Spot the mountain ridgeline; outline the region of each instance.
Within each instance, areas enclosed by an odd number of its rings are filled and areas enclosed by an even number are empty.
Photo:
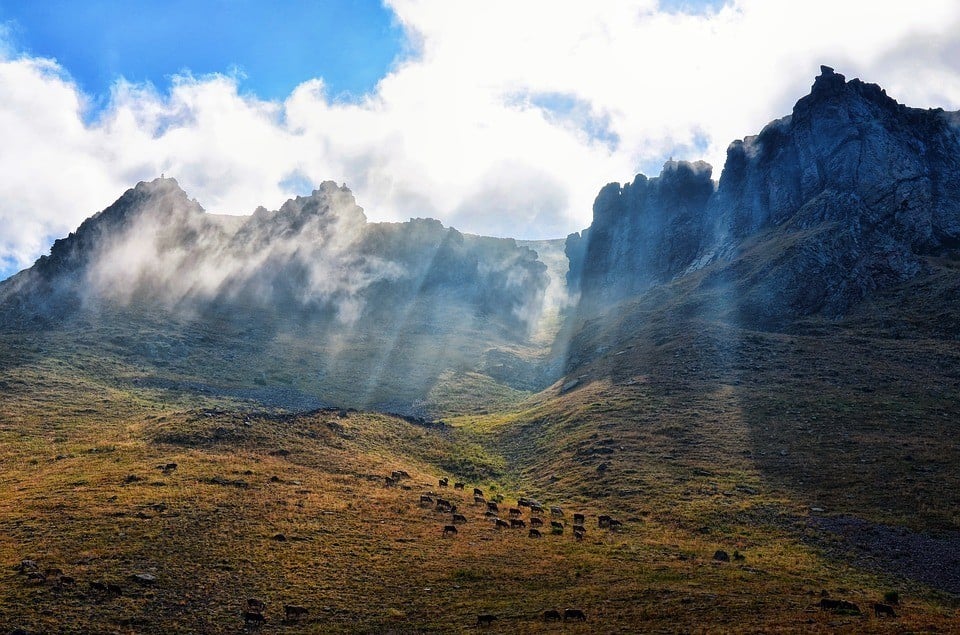
[[[401,223],[369,223],[349,190],[326,181],[309,196],[289,200],[274,212],[260,207],[248,218],[209,215],[170,178],[140,183],[61,240],[31,268],[0,284],[0,316],[9,328],[45,333],[98,332],[99,354],[115,354],[117,380],[236,394],[288,406],[335,404],[425,414],[484,409],[490,397],[508,404],[559,379],[596,354],[584,348],[601,329],[590,319],[630,314],[630,303],[646,297],[654,306],[678,308],[677,316],[701,318],[768,331],[788,330],[806,318],[841,319],[903,285],[934,279],[939,334],[960,338],[952,295],[957,290],[957,251],[960,246],[960,114],[901,106],[880,88],[823,68],[810,93],[797,102],[791,115],[769,123],[758,135],[731,143],[718,183],[706,162],[668,161],[659,176],[604,186],[595,200],[591,227],[566,239],[564,260],[557,241],[535,243],[540,254],[514,240],[465,235],[430,218]],[[919,292],[908,290],[890,302],[911,304]],[[566,294],[556,289],[566,272]]]
[[[605,186],[596,199],[591,228],[567,238],[566,251],[570,260],[569,284],[581,292],[581,315],[591,315],[658,285],[688,275],[700,291],[722,285],[737,322],[767,328],[784,327],[796,318],[815,315],[842,317],[873,293],[931,272],[928,258],[954,254],[960,240],[960,115],[939,110],[919,110],[898,104],[878,86],[846,78],[825,66],[809,94],[798,101],[791,115],[770,123],[757,135],[731,143],[718,185],[714,188],[709,164],[669,161],[658,178],[637,177],[633,184]]]

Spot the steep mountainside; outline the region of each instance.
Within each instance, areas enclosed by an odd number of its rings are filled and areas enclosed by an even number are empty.
[[[843,316],[871,293],[931,272],[927,257],[951,255],[960,244],[960,130],[955,113],[914,109],[898,104],[876,85],[850,80],[824,66],[809,95],[798,101],[791,115],[767,125],[759,135],[732,143],[715,193],[711,191],[708,165],[669,162],[658,179],[639,178],[629,186],[607,185],[596,199],[593,224],[583,236],[575,234],[568,239],[573,284],[582,290],[581,310],[586,314],[685,273],[711,268],[701,282],[705,290],[712,285],[728,286],[740,320],[764,327],[783,326],[794,318],[816,314]]]

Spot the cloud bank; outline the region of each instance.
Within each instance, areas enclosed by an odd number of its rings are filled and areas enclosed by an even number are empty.
[[[327,95],[322,78],[308,79],[280,103],[245,93],[239,76],[178,76],[164,89],[117,80],[105,108],[97,110],[56,61],[20,55],[0,33],[0,215],[0,271],[25,267],[48,249],[53,237],[63,236],[134,183],[166,172],[213,213],[249,214],[260,204],[271,207],[328,179],[348,184],[372,221],[433,216],[466,232],[525,238],[560,237],[589,225],[592,200],[603,183],[630,180],[637,171],[656,172],[667,157],[708,160],[719,172],[728,142],[758,131],[767,121],[787,113],[796,99],[806,93],[821,62],[880,85],[901,102],[920,107],[960,108],[960,5],[950,0],[874,4],[867,12],[859,1],[738,0],[698,14],[663,10],[656,0],[558,4],[546,1],[455,3],[444,0],[389,0],[412,51],[394,66],[372,93],[357,101],[341,102]]]

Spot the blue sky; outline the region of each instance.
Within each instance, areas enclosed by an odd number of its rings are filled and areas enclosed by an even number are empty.
[[[771,120],[788,114],[796,100],[807,93],[821,64],[880,85],[903,104],[960,109],[960,4],[953,0],[913,0],[909,3],[874,3],[868,13],[854,0],[613,0],[561,3],[552,0],[407,0],[230,1],[0,0],[0,245],[0,279],[33,263],[50,245],[141,180],[170,175],[210,213],[249,214],[259,205],[272,209],[329,179],[348,185],[372,222],[431,216],[468,233],[535,239],[561,237],[590,225],[593,197],[606,182],[630,182],[639,171],[653,177],[666,158],[709,161],[718,179],[729,142],[756,133]]]
[[[377,0],[349,0],[313,2],[302,0],[219,0],[200,2],[193,0],[5,0],[0,3],[0,22],[5,23],[17,49],[30,55],[55,58],[87,94],[105,96],[119,76],[133,82],[149,82],[161,90],[169,84],[172,75],[188,71],[196,75],[242,72],[241,87],[266,99],[283,99],[304,80],[323,76],[332,95],[348,98],[369,92],[403,49],[403,34],[392,13]]]

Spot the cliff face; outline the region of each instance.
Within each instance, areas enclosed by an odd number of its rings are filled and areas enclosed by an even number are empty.
[[[824,66],[809,95],[797,102],[791,115],[768,124],[758,135],[732,143],[716,191],[708,194],[686,181],[686,195],[661,198],[652,206],[648,198],[622,195],[628,188],[605,187],[598,196],[585,248],[574,237],[568,245],[585,253],[580,280],[584,310],[591,312],[683,273],[710,267],[704,284],[729,283],[744,316],[763,324],[816,313],[839,317],[874,290],[913,278],[925,270],[925,258],[960,246],[960,142],[956,113],[908,108],[889,98],[879,86],[845,78]],[[668,163],[660,180],[678,168]],[[657,181],[638,177],[636,183]],[[588,288],[599,283],[598,292]]]

